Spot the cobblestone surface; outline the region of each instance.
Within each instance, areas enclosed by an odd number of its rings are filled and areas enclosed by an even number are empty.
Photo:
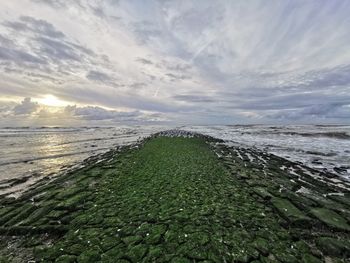
[[[323,195],[330,192],[339,191],[337,187],[321,183],[301,170],[298,177],[278,168],[282,166],[293,167],[297,165],[274,156],[250,151],[248,159],[242,149],[228,148],[215,139],[198,135],[184,137],[162,136],[151,138],[139,145],[107,153],[102,162],[95,162],[84,168],[71,173],[48,184],[41,183],[18,199],[2,198],[0,202],[0,262],[23,262],[30,260],[49,262],[336,262],[346,262],[350,257],[349,232],[349,192],[343,189],[341,195]],[[309,191],[298,191],[302,186]],[[256,163],[252,158],[255,154],[258,158]]]

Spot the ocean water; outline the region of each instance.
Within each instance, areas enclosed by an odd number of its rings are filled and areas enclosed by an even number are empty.
[[[6,128],[0,129],[0,195],[15,192],[20,192],[29,186],[45,176],[54,176],[80,165],[84,159],[96,155],[103,153],[116,146],[131,144],[163,128],[150,126],[142,127],[141,126],[131,127],[124,126],[122,127],[91,127],[67,128],[53,127],[29,128],[25,127],[21,128]],[[19,178],[23,181],[19,184],[13,180]]]
[[[38,180],[46,176],[54,176],[80,165],[84,159],[105,152],[114,147],[133,143],[156,132],[171,128],[163,126],[124,126],[122,127],[98,127],[60,128],[56,127],[28,128],[6,128],[0,129],[0,194],[14,193],[16,195]],[[183,126],[178,128],[186,130],[198,132],[222,139],[229,145],[238,145],[242,147],[253,147],[283,157],[292,161],[300,162],[310,167],[320,170],[326,170],[337,175],[344,180],[350,181],[350,126],[279,126],[251,125],[249,126]],[[15,179],[21,179],[21,183],[13,183]]]
[[[307,166],[320,171],[326,171],[338,175],[342,180],[350,181],[350,126],[330,125],[299,125],[279,126],[257,125],[235,125],[231,126],[198,126],[186,127],[187,130],[198,132],[225,140],[227,145],[237,145],[243,147],[254,147],[260,150],[268,152],[284,158],[294,162],[299,162]]]

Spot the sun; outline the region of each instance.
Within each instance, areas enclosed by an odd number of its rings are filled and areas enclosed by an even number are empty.
[[[38,101],[39,103],[47,106],[56,107],[60,107],[67,106],[68,104],[66,101],[62,100],[61,100],[55,96],[50,94],[46,95],[42,98],[38,99]]]

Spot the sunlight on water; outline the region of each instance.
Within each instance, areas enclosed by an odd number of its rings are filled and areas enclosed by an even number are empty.
[[[19,190],[48,175],[54,175],[65,171],[74,165],[78,165],[83,160],[93,155],[102,153],[116,146],[135,142],[141,137],[147,136],[158,129],[153,127],[139,128],[120,127],[122,128],[44,128],[30,129],[26,128],[18,129],[0,129],[0,166],[0,195],[15,190]],[[21,179],[20,184],[15,183],[17,179]],[[13,186],[8,188],[9,184]]]

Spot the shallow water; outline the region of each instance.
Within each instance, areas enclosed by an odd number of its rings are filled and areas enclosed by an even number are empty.
[[[0,194],[19,190],[33,183],[44,176],[51,175],[64,171],[75,165],[79,165],[81,161],[91,156],[105,152],[114,147],[120,145],[124,145],[136,142],[139,139],[147,136],[162,128],[149,126],[143,127],[114,127],[50,128],[46,127],[40,128],[10,128],[0,129]],[[9,187],[11,180],[18,178],[23,178],[23,183]]]
[[[324,169],[330,172],[338,175],[345,180],[350,180],[350,126],[325,126],[321,125],[283,126],[253,125],[245,126],[214,126],[210,127],[198,126],[187,127],[185,129],[202,133],[225,140],[227,144],[249,147],[254,147],[266,151],[295,162],[300,162],[312,168],[320,170]]]

